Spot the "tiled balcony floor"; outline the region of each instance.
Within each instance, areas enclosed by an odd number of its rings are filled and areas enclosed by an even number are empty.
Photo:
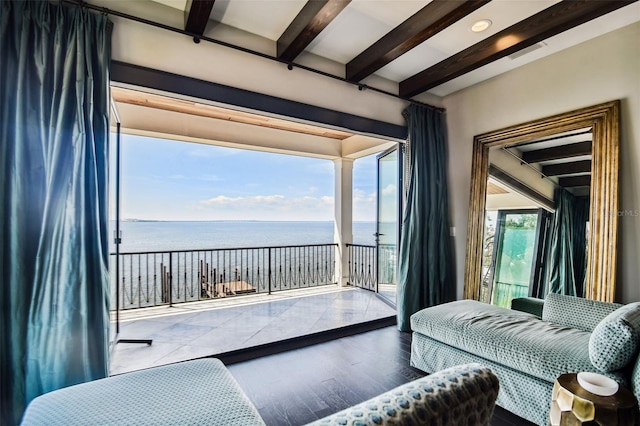
[[[152,345],[133,343],[117,343],[112,353],[110,365],[110,375],[237,350],[366,322],[395,315],[395,310],[383,302],[372,292],[351,287],[343,288],[333,286],[307,290],[293,290],[270,296],[245,296],[227,301],[202,302],[127,312],[122,312],[119,339],[153,339]]]

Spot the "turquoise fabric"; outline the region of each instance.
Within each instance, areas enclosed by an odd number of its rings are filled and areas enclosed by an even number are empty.
[[[489,424],[499,389],[498,379],[489,369],[476,363],[471,363],[450,368],[410,382],[362,403],[310,424],[314,426],[405,425],[464,426],[480,426]]]
[[[584,297],[586,270],[586,224],[589,219],[589,197],[576,197],[562,187],[555,192],[555,211],[550,229],[550,240],[549,252],[547,256],[546,269],[549,292],[575,296]]]
[[[463,363],[477,362],[491,369],[499,379],[500,389],[496,404],[517,415],[541,426],[547,426],[552,393],[553,383],[523,373],[504,366],[500,363],[484,359],[476,355],[445,344],[418,333],[413,333],[411,362],[412,366],[426,372],[439,371]]]
[[[409,185],[401,235],[397,295],[397,306],[398,328],[404,331],[410,331],[410,316],[423,308],[450,301],[455,298],[455,281],[453,277],[451,241],[450,243],[447,177],[447,155],[446,126],[445,113],[441,110],[421,105],[412,104],[403,112],[408,124]]]
[[[605,317],[623,305],[615,303],[610,303],[591,300],[588,299],[553,293],[549,293],[545,299],[543,307],[542,320],[591,332]]]
[[[425,309],[413,315],[411,319],[412,329],[416,332],[444,343],[476,355],[484,359],[499,362],[505,366],[543,380],[552,382],[560,375],[567,372],[584,371],[600,372],[592,365],[589,355],[589,343],[590,333],[581,330],[542,321],[534,315],[495,306],[471,300],[462,300]],[[622,379],[618,373],[606,373],[618,381]]]
[[[589,353],[592,364],[597,368],[605,372],[610,372],[622,369],[637,358],[640,341],[640,302],[634,302],[617,309],[606,317],[596,326],[591,335],[589,343]]]
[[[210,425],[261,426],[264,422],[253,405],[221,361],[214,359],[200,359],[137,371],[64,388],[36,398],[27,408],[22,425],[27,426],[44,426],[143,425]]]
[[[107,163],[110,41],[107,17],[45,1],[1,1],[0,10],[0,167],[2,171],[0,222],[0,317],[1,423],[11,425],[18,421],[27,402],[39,394],[64,386],[105,376],[107,372],[108,339],[107,220]]]

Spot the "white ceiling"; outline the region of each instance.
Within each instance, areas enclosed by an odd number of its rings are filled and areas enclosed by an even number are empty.
[[[374,73],[394,82],[399,82],[484,39],[558,2],[560,0],[493,0]],[[346,63],[430,2],[423,0],[353,0],[314,40],[305,51],[341,64]],[[640,1],[581,25],[544,41],[543,47],[515,58],[506,57],[431,89],[429,93],[439,96],[444,96],[533,61],[640,20]],[[275,43],[305,4],[307,0],[216,0],[210,18],[210,26],[218,22],[259,36]],[[474,33],[470,30],[471,24],[479,19],[489,19],[494,23],[486,32]],[[183,11],[186,6],[186,0],[154,0]]]

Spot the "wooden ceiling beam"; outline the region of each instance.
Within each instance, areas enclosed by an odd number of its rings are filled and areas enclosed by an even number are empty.
[[[559,185],[566,188],[569,187],[579,187],[590,186],[591,182],[591,175],[582,175],[580,176],[574,176],[562,178],[559,179]]]
[[[549,165],[542,167],[542,173],[546,176],[557,176],[573,174],[578,173],[591,173],[591,160],[585,160],[583,161],[578,161]]]
[[[279,38],[277,42],[277,58],[287,61],[293,61],[315,38],[352,0],[308,0],[306,4]]]
[[[214,6],[215,0],[188,0],[185,11],[185,31],[199,35],[203,35],[210,17],[213,6]]]
[[[454,0],[434,0],[388,33],[349,62],[346,66],[346,78],[352,81],[360,81],[433,36],[489,2],[491,0],[472,0],[468,1]]]
[[[522,160],[530,164],[539,162],[555,160],[580,156],[592,155],[592,145],[591,141],[586,141],[584,142],[580,142],[554,147],[524,152],[522,156]]]
[[[615,0],[601,1],[579,0],[564,0],[502,31],[481,41],[470,47],[400,82],[399,92],[401,97],[409,98],[447,82],[497,60],[519,51],[558,34],[630,4],[638,0]]]

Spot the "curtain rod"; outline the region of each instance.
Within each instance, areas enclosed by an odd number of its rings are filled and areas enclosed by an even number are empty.
[[[592,133],[592,129],[588,129],[588,130],[576,132],[553,136],[546,138],[534,140],[527,142],[517,142],[513,144],[508,145],[506,148],[525,146],[538,143],[564,139],[575,136],[578,136]],[[590,141],[585,141],[588,142]]]
[[[519,161],[521,165],[525,165],[541,176],[541,178],[549,180],[555,187],[561,187],[558,183],[553,180],[550,176],[545,175],[542,171],[537,169],[531,164],[525,161],[520,157],[516,154],[510,151],[509,146],[501,147],[501,150],[509,154],[515,158]]]
[[[202,35],[190,32],[185,30],[160,23],[103,7],[94,5],[80,0],[60,0],[60,2],[66,4],[84,8],[96,11],[106,15],[111,15],[141,23],[176,33],[192,37],[195,43],[199,43],[202,40],[225,47],[229,48],[276,62],[285,64],[289,70],[297,68],[329,78],[357,86],[359,91],[369,90],[414,104],[428,107],[444,113],[444,108],[437,107],[418,101],[400,96],[391,92],[380,89],[361,83],[352,81],[345,78],[307,66],[290,61],[284,60],[267,54]]]

